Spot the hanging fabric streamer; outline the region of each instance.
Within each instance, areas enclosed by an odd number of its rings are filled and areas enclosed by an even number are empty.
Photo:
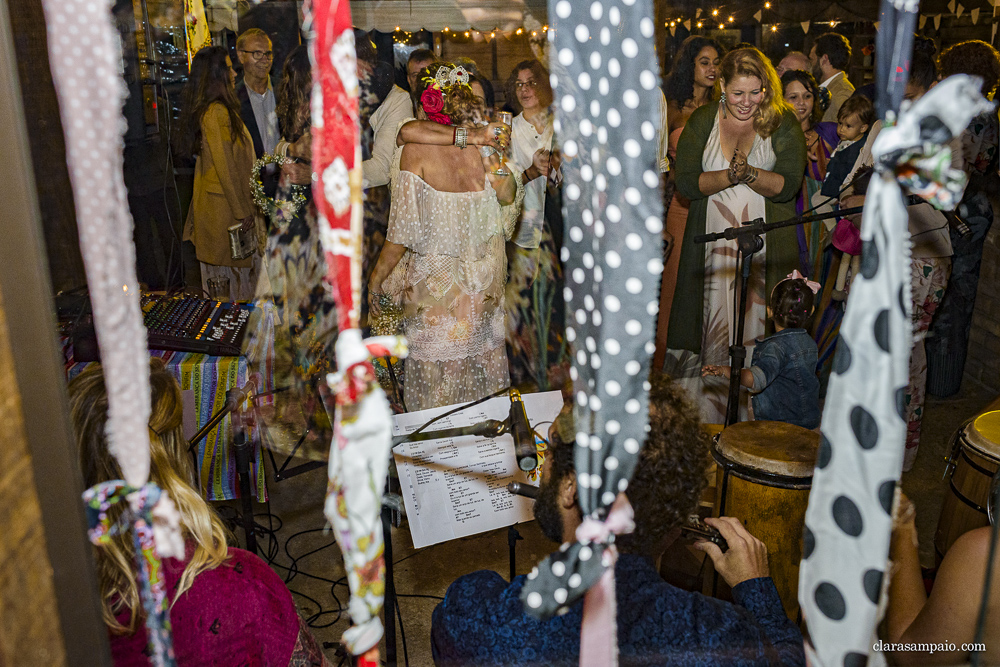
[[[136,277],[132,219],[128,208],[122,170],[125,121],[121,114],[126,89],[119,73],[121,51],[108,0],[44,0],[43,5],[47,27],[50,62],[66,139],[66,154],[73,191],[80,242],[108,394],[107,448],[119,463],[124,479],[108,483],[118,489],[112,493],[98,487],[89,491],[84,500],[115,495],[126,498],[130,508],[124,529],[133,531],[142,600],[148,617],[150,653],[155,665],[174,665],[165,590],[157,579],[160,557],[183,557],[184,551],[178,525],[179,515],[167,496],[148,483],[150,467],[148,422],[150,414],[149,369],[146,334],[139,306],[139,289]],[[79,44],[87,44],[85,59],[80,56]]]
[[[576,439],[574,450],[578,500],[584,520],[576,534],[577,541],[545,559],[529,576],[520,596],[528,613],[544,619],[575,603],[585,594],[579,658],[582,665],[614,665],[617,660],[613,534],[632,530],[631,509],[624,495],[648,428],[648,375],[658,303],[657,292],[662,265],[661,248],[662,216],[656,148],[659,74],[653,42],[654,28],[651,0],[626,3],[550,1],[553,85],[556,101],[556,129],[563,152],[565,243],[561,256],[566,265],[567,337],[577,350],[571,374],[574,383]]]
[[[917,8],[916,2],[895,5],[883,0],[877,48],[877,107],[886,124],[872,147],[876,173],[867,192],[861,232],[863,246],[861,274],[856,278],[842,325],[821,426],[821,441],[806,518],[798,595],[813,645],[808,655],[813,665],[885,665],[884,654],[872,651],[882,607],[895,490],[902,466],[906,429],[903,398],[907,386],[912,339],[909,232],[903,189],[920,195],[939,208],[952,209],[961,198],[966,179],[962,170],[952,170],[948,140],[962,132],[972,117],[990,106],[980,97],[978,83],[965,76],[946,79],[896,119],[907,80]]]
[[[337,402],[328,471],[329,483],[324,511],[343,554],[351,595],[349,609],[353,624],[343,635],[344,646],[365,666],[379,664],[378,643],[384,631],[379,616],[383,604],[385,583],[384,547],[380,517],[382,494],[387,474],[391,439],[391,413],[386,399],[375,377],[371,361],[372,356],[406,356],[405,341],[395,336],[364,341],[358,328],[358,305],[360,297],[362,204],[357,63],[349,0],[315,0],[304,7],[314,76],[311,102],[314,182],[313,192],[328,275],[338,313],[340,333],[336,345],[337,371],[326,378]]]

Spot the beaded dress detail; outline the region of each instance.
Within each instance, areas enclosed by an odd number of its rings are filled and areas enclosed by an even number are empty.
[[[405,368],[404,400],[409,411],[472,401],[504,388],[510,383],[505,347],[504,290],[506,279],[505,241],[512,236],[524,193],[519,173],[514,172],[518,191],[513,204],[501,206],[487,176],[483,190],[453,193],[437,191],[417,175],[399,168],[402,147],[395,152],[391,172],[392,195],[387,240],[406,247],[406,252],[381,288],[403,304],[403,325],[410,349]]]

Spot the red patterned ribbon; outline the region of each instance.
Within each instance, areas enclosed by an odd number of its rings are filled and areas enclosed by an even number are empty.
[[[358,83],[352,24],[349,2],[342,0],[313,0],[311,8],[314,36],[311,47],[314,77],[312,108],[312,162],[315,175],[313,189],[321,237],[325,251],[329,281],[333,287],[338,310],[340,332],[357,327],[361,277],[360,137],[358,127]]]

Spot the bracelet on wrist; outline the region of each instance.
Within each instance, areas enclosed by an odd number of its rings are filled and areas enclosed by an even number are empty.
[[[458,127],[456,126],[454,130],[454,145],[463,150],[467,145],[468,133],[468,129],[463,127]]]

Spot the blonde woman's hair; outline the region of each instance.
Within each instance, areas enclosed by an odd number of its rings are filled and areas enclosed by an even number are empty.
[[[151,465],[150,480],[166,491],[179,510],[185,539],[195,542],[194,552],[186,566],[173,599],[177,599],[189,588],[200,573],[216,568],[227,559],[227,529],[193,486],[187,444],[182,432],[182,405],[180,387],[159,358],[152,358],[150,364],[151,414],[149,424]],[[70,408],[85,483],[88,488],[99,483],[123,477],[117,462],[109,452],[105,431],[108,415],[108,398],[101,364],[92,364],[69,383]],[[128,530],[112,535],[109,543],[95,547],[104,621],[115,634],[133,634],[140,618],[144,616],[136,576],[133,540]],[[124,610],[131,612],[128,625],[121,625],[115,617]],[[122,512],[120,503],[110,510],[110,518],[116,521]]]
[[[783,98],[781,82],[769,60],[758,49],[750,47],[737,49],[730,52],[723,58],[720,67],[721,78],[720,85],[727,84],[740,77],[754,77],[761,81],[764,95],[753,121],[754,130],[761,138],[769,138],[781,124],[783,112],[792,110],[790,106]]]

